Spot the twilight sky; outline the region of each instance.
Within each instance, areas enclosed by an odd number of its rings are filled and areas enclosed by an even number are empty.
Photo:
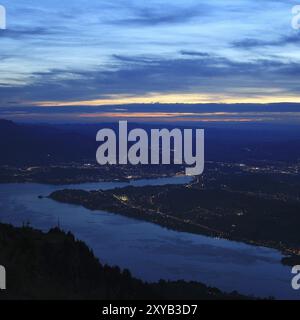
[[[7,10],[8,30],[0,30],[0,107],[6,110],[36,106],[42,107],[57,106],[68,108],[75,106],[90,106],[138,103],[250,103],[300,102],[300,32],[291,28],[292,8],[298,2],[286,0],[171,0],[76,0],[72,1],[54,0],[0,0]]]

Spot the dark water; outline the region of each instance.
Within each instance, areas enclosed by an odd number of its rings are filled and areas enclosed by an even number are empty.
[[[206,284],[214,286],[226,291],[236,290],[242,293],[265,297],[272,296],[279,298],[300,298],[300,293],[291,289],[291,268],[281,265],[280,261],[282,257],[281,253],[272,249],[257,247],[231,241],[172,231],[150,223],[140,221],[101,211],[93,212],[79,206],[57,203],[49,199],[38,199],[38,195],[49,195],[52,191],[65,188],[92,189],[109,189],[124,186],[129,184],[111,182],[113,183],[92,183],[77,185],[56,187],[48,185],[32,184],[0,184],[0,221],[18,226],[30,221],[31,226],[46,231],[60,222],[61,227],[67,231],[71,231],[80,239],[87,243],[102,262],[130,269],[135,277],[150,281],[162,279],[176,280],[180,279],[201,281]],[[154,185],[170,183],[185,183],[190,178],[180,177],[151,180],[134,181],[130,185]]]

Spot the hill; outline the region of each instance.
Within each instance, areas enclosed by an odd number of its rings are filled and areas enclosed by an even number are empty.
[[[172,282],[161,281],[154,284],[148,284],[133,278],[128,270],[121,270],[117,267],[112,267],[101,264],[91,251],[83,242],[76,240],[71,233],[67,234],[57,228],[51,230],[46,234],[28,227],[16,228],[8,225],[0,224],[0,265],[5,265],[7,272],[7,291],[0,291],[0,300],[37,300],[41,299],[54,300],[75,299],[112,300],[116,299],[127,300],[162,299],[188,299],[205,300],[228,299],[247,299],[236,293],[226,294],[217,289],[208,287],[200,283]]]
[[[71,131],[65,131],[62,127],[58,128],[53,126],[43,125],[24,125],[5,120],[0,120],[0,151],[1,149],[0,165],[45,165],[58,162],[69,161],[69,162],[93,157],[96,149],[95,141],[86,138],[78,133]]]

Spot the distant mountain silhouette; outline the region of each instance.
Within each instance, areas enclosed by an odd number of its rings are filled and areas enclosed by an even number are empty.
[[[85,158],[90,158],[94,157],[96,146],[94,141],[71,131],[65,131],[62,127],[58,128],[53,126],[43,125],[24,125],[16,124],[10,121],[0,120],[0,147],[1,153],[0,160],[0,164],[21,165],[30,165],[56,163],[63,161],[73,161]]]
[[[38,124],[17,124],[10,121],[0,120],[0,165],[6,164],[11,165],[39,165],[56,164],[60,162],[69,162],[86,159],[94,162],[97,147],[96,136],[97,131],[103,128],[111,128],[117,130],[117,123],[56,125]],[[245,126],[222,126],[215,127],[197,124],[183,126],[183,128],[189,127],[205,128],[206,160],[219,161],[253,163],[264,160],[273,161],[295,161],[300,159],[300,128],[295,126],[263,125],[259,126],[246,124]],[[154,128],[174,128],[177,124],[170,125],[140,124],[129,123],[129,128],[141,127],[148,131]]]

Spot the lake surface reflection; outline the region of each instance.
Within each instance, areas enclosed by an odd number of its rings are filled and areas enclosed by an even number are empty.
[[[89,183],[77,185],[59,186],[35,184],[0,184],[0,221],[4,223],[10,223],[16,226],[29,222],[32,227],[46,231],[59,224],[64,230],[73,232],[77,238],[87,243],[93,250],[96,256],[100,258],[101,262],[129,269],[134,276],[149,281],[156,281],[160,279],[176,280],[180,279],[200,281],[206,284],[217,287],[225,291],[231,291],[236,290],[244,294],[250,294],[263,297],[272,296],[279,298],[300,298],[300,292],[294,291],[291,287],[291,268],[284,266],[280,263],[282,254],[276,250],[248,245],[236,242],[169,230],[151,223],[139,221],[118,215],[101,211],[93,211],[77,206],[58,203],[49,199],[38,199],[39,195],[47,196],[54,190],[72,188],[89,190],[108,189],[125,186],[129,183],[109,182],[103,183]],[[137,186],[186,183],[191,178],[183,177],[134,181],[129,184]]]

